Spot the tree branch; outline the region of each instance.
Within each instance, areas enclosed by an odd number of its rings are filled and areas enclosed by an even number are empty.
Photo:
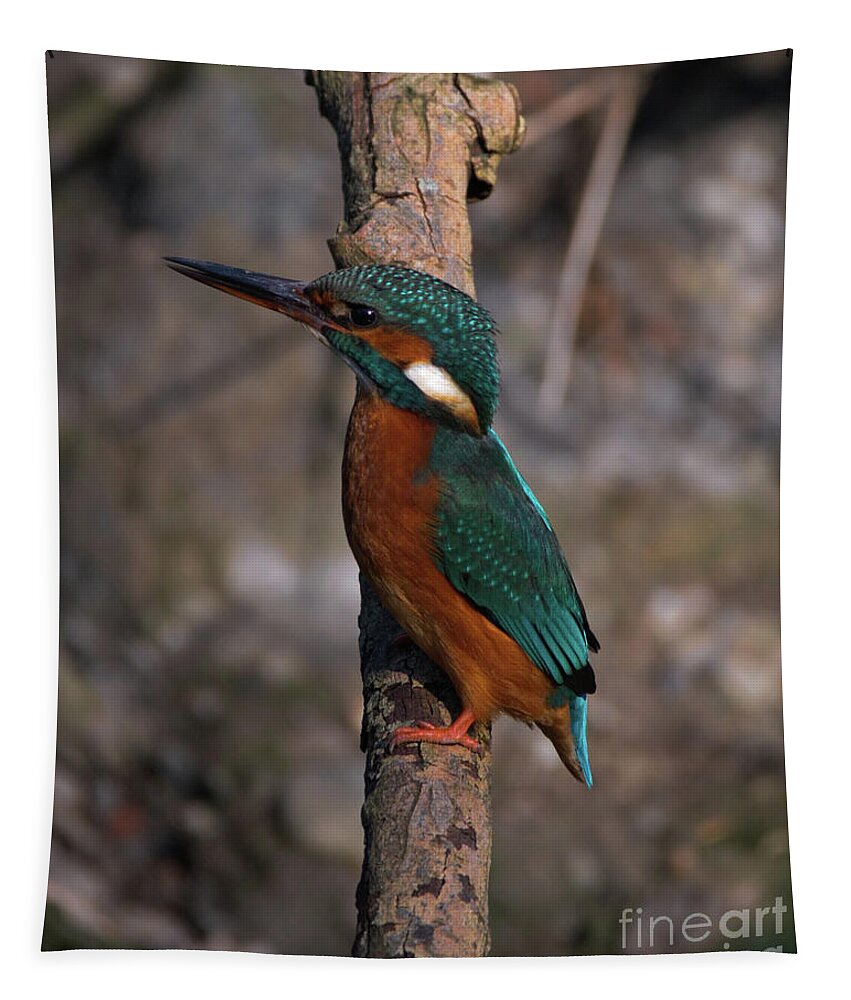
[[[589,274],[629,136],[645,83],[640,72],[633,70],[622,71],[619,83],[611,91],[600,136],[594,154],[571,233],[560,276],[556,300],[550,317],[544,372],[538,395],[539,416],[553,418],[562,407],[570,374],[575,336]]]
[[[478,755],[458,746],[404,745],[390,752],[390,736],[397,726],[423,719],[446,725],[462,708],[447,677],[416,648],[401,652],[392,642],[400,629],[378,601],[367,580],[361,579],[360,645],[364,693],[362,744],[367,754],[363,816],[365,853],[357,899],[359,924],[353,954],[362,957],[469,956],[486,955],[489,946],[488,887],[491,852],[490,791],[490,727],[477,727],[484,751]],[[307,74],[317,91],[321,111],[336,129],[342,164],[345,218],[329,245],[338,268],[363,263],[399,263],[432,273],[473,295],[472,245],[466,202],[486,197],[494,186],[499,159],[519,145],[524,130],[515,90],[501,81],[464,75],[321,73]]]

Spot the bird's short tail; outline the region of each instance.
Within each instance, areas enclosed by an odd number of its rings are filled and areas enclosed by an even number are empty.
[[[593,781],[588,754],[587,737],[587,695],[578,695],[566,688],[558,688],[559,695],[564,692],[569,711],[569,726],[565,724],[568,720],[561,716],[558,723],[550,725],[539,725],[542,731],[551,741],[564,764],[575,777],[591,788]]]

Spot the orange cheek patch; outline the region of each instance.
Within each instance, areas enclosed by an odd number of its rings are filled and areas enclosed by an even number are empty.
[[[385,326],[377,326],[372,328],[351,331],[353,335],[369,344],[379,353],[390,361],[402,367],[418,362],[431,362],[433,351],[432,345],[424,339],[414,334]]]
[[[333,326],[333,316],[341,324],[336,328],[356,339],[366,342],[385,358],[402,368],[418,362],[429,363],[433,355],[433,348],[429,342],[415,334],[386,325],[364,328],[353,327],[348,319],[348,307],[327,290],[313,290],[310,294],[313,303],[328,316]]]

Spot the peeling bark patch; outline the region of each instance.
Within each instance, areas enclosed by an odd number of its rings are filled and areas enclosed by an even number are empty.
[[[470,826],[463,827],[451,826],[447,830],[446,837],[453,846],[458,849],[465,845],[473,850],[477,850],[477,837],[475,829]]]
[[[456,716],[461,710],[459,699],[452,686],[445,677],[435,678],[434,680],[424,682],[424,688],[430,697],[440,702],[450,702],[450,708]]]
[[[466,874],[459,874],[459,880],[460,888],[458,894],[459,898],[463,901],[469,903],[477,901],[477,896],[471,880]]]
[[[430,925],[419,923],[414,927],[411,937],[412,941],[417,944],[430,945],[434,936],[435,928]]]
[[[413,897],[419,897],[425,895],[430,895],[436,898],[440,895],[444,884],[443,880],[434,876],[426,882],[422,883],[416,887],[413,893]],[[467,876],[461,876],[462,880]]]
[[[473,761],[463,758],[459,758],[457,764],[457,765],[461,770],[466,771],[468,777],[472,780],[478,780],[479,774],[477,764]],[[482,749],[478,752],[477,756],[482,756],[484,752],[484,744],[482,744]]]
[[[483,175],[483,170],[478,170],[473,166],[470,171],[467,189],[467,200],[471,202],[480,201],[486,199],[490,194],[493,188],[493,183]]]
[[[390,723],[411,723],[421,721],[429,721],[439,725],[442,721],[428,692],[424,689],[412,687],[409,683],[399,683],[385,689],[385,696],[391,707],[391,713],[389,719]]]

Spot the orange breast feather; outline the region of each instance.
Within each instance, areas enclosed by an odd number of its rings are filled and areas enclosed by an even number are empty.
[[[361,569],[374,586],[381,600],[412,639],[449,674],[464,704],[483,722],[501,710],[538,723],[550,721],[555,714],[546,704],[553,685],[510,637],[495,626],[450,584],[434,562],[430,546],[431,527],[441,485],[435,475],[424,476],[435,430],[430,420],[387,403],[361,389],[349,423],[344,460],[343,505],[348,539]]]

